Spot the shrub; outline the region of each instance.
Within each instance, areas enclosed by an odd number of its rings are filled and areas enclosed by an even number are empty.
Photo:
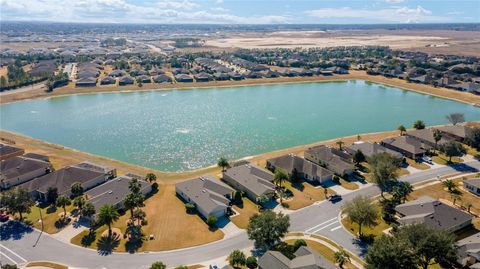
[[[210,226],[214,226],[216,224],[217,220],[218,220],[216,216],[212,215],[211,215],[207,217],[207,224]]]
[[[255,257],[251,256],[246,259],[246,266],[251,269],[257,268],[258,264],[257,263],[257,259]]]
[[[294,243],[294,247],[295,251],[299,249],[302,246],[307,246],[307,244],[305,240],[301,239],[297,239]]]
[[[190,213],[194,213],[196,210],[196,206],[192,203],[186,203],[185,206],[187,212]]]
[[[332,178],[332,181],[337,184],[340,184],[340,178],[338,176],[334,175]]]

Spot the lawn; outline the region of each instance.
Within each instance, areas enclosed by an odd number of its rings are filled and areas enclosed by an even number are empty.
[[[242,229],[246,229],[248,225],[250,217],[259,212],[257,204],[256,204],[246,197],[243,197],[243,205],[241,208],[236,205],[232,206],[234,210],[239,213],[239,214],[230,218],[231,221],[238,227]]]
[[[442,153],[437,153],[437,155],[432,157],[432,161],[438,164],[443,165],[447,165],[449,160],[449,157]],[[453,157],[451,158],[451,162],[452,164],[456,163],[460,163],[464,161],[462,158],[458,157]]]
[[[56,226],[56,222],[60,219],[59,214],[64,212],[62,208],[53,208],[47,207],[41,208],[36,206],[32,206],[30,214],[24,214],[24,218],[28,221],[32,223],[34,227],[41,230],[42,228],[42,223],[38,220],[40,220],[40,210],[41,212],[44,228],[44,232],[52,234],[59,232],[63,227],[59,226]],[[72,211],[75,207],[71,205],[72,206],[67,206],[67,213]]]
[[[476,156],[479,152],[474,148],[464,144],[465,149],[467,150],[467,154],[474,156]]]
[[[317,201],[325,200],[324,187],[314,187],[309,183],[302,181],[298,183],[293,183],[293,184],[289,181],[285,181],[283,184],[284,187],[289,190],[293,193],[293,198],[284,202],[288,205],[288,209],[293,210],[297,210],[304,207],[311,205]],[[329,195],[335,194],[334,190],[327,189]]]
[[[384,229],[385,230],[391,227],[382,219],[381,214],[381,209],[379,205],[375,205],[377,209],[378,213],[377,216],[376,225],[375,226],[369,227],[363,226],[362,228],[362,232],[364,236],[367,236],[372,235],[376,237],[382,234],[383,234]],[[353,234],[358,236],[358,224],[350,222],[346,217],[341,220],[343,221],[342,222],[343,226]]]
[[[224,235],[222,231],[218,229],[214,230],[209,229],[208,225],[196,214],[186,214],[184,203],[176,196],[174,184],[161,184],[158,192],[147,200],[143,209],[147,216],[148,224],[143,227],[143,232],[146,237],[153,235],[155,240],[144,241],[138,251],[156,251],[177,249],[199,245],[208,243],[222,239]],[[127,221],[130,215],[126,213],[112,226],[125,232]],[[96,243],[106,227],[102,227],[97,230],[96,234],[97,238],[89,247],[96,248]],[[81,245],[82,237],[89,232],[86,231],[72,239],[73,244]],[[125,241],[122,237],[116,250],[121,251],[125,251]]]
[[[340,178],[340,185],[344,188],[350,190],[355,190],[359,188],[359,187],[356,183],[348,181],[342,178]]]
[[[415,160],[409,158],[405,158],[408,165],[414,168],[421,170],[426,170],[430,168],[430,166],[424,163],[415,161]]]
[[[334,251],[328,247],[320,243],[310,240],[305,240],[307,244],[308,247],[314,250],[319,254],[324,257],[329,261],[333,263],[335,263],[335,261],[334,257],[335,251]],[[356,268],[355,266],[350,263],[346,263],[343,268],[348,269],[352,269]],[[284,241],[289,244],[293,244],[296,240],[286,240],[288,241]]]

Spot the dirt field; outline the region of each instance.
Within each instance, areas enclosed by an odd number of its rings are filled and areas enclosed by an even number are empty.
[[[164,90],[180,89],[184,90],[197,88],[224,87],[277,83],[325,82],[332,81],[340,81],[357,79],[370,81],[421,93],[444,98],[475,105],[480,106],[480,96],[465,92],[461,92],[439,87],[435,87],[428,85],[407,82],[399,79],[368,75],[363,71],[351,70],[349,74],[345,75],[298,77],[289,78],[289,77],[250,79],[239,81],[217,81],[205,82],[183,83],[176,83],[172,84],[168,83],[156,84],[157,83],[145,84],[140,88],[135,85],[120,86],[110,85],[80,88],[74,86],[72,82],[67,86],[56,89],[52,92],[48,93],[42,90],[34,90],[15,93],[8,92],[8,95],[0,95],[0,104],[8,103],[18,101],[29,99],[42,98],[75,94],[102,93],[132,91],[141,91]]]

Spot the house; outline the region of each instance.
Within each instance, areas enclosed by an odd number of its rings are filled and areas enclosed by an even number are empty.
[[[351,156],[342,151],[323,145],[308,148],[305,152],[305,159],[318,164],[325,167],[329,170],[340,176],[352,174],[354,170],[354,164],[350,160]]]
[[[346,151],[353,156],[357,151],[361,151],[365,157],[369,158],[376,154],[385,153],[387,153],[397,158],[402,159],[403,159],[403,155],[400,153],[396,151],[387,148],[377,143],[359,141],[351,145],[346,148]]]
[[[415,200],[398,205],[395,209],[399,218],[398,222],[403,225],[423,223],[432,228],[442,230],[453,232],[457,231],[471,224],[472,220],[472,216],[469,214],[461,210],[446,204],[440,201],[427,196],[423,196]]]
[[[178,82],[183,82],[188,83],[193,82],[193,78],[190,76],[186,74],[177,74],[179,75],[175,75],[175,80]]]
[[[214,79],[218,81],[221,81],[230,80],[230,75],[227,73],[215,73],[214,75]]]
[[[405,136],[401,136],[399,137],[386,139],[381,142],[381,145],[387,148],[398,152],[407,157],[415,160],[420,158],[424,156],[426,152],[425,148],[430,149],[432,148],[427,146],[418,140],[414,138]]]
[[[3,160],[14,157],[23,155],[25,153],[24,149],[4,144],[0,144],[0,161]]]
[[[18,156],[0,161],[0,189],[7,189],[11,187],[16,186],[33,179],[44,175],[53,171],[52,165],[48,162],[36,159],[21,156]]]
[[[267,251],[263,256],[259,258],[258,263],[259,269],[335,269],[339,268],[326,259],[325,257],[321,256],[313,250],[305,246],[301,246],[294,254],[295,258],[291,260],[278,251]]]
[[[276,158],[268,159],[266,163],[268,170],[274,171],[279,168],[283,170],[291,176],[297,175],[310,182],[314,181],[319,183],[323,183],[327,181],[332,179],[333,172],[322,167],[312,162],[298,156],[292,154],[288,154]]]
[[[66,167],[24,183],[19,186],[25,189],[35,198],[42,201],[46,201],[47,197],[48,189],[56,187],[58,195],[65,195],[69,196],[72,184],[77,182],[81,183],[82,187],[86,191],[107,181],[114,177],[116,173],[116,170],[111,168],[101,166],[91,163],[86,162]]]
[[[194,76],[196,81],[199,82],[207,82],[213,79],[212,75],[209,74],[205,72],[202,72]]]
[[[259,197],[264,196],[270,198],[274,197],[275,191],[275,184],[272,183],[273,179],[273,175],[267,171],[262,169],[257,166],[250,164],[245,164],[227,169],[223,174],[223,180],[228,184],[234,188],[239,191],[245,192],[248,197],[253,201],[257,201]]]
[[[126,196],[130,191],[129,187],[129,183],[134,178],[127,176],[119,176],[105,183],[91,189],[85,192],[88,198],[88,200],[95,208],[97,213],[101,207],[105,205],[112,205],[119,209],[123,208],[123,203]],[[143,180],[137,180],[140,185],[140,192],[144,195],[148,194],[152,189],[151,185],[147,182]]]
[[[122,70],[114,70],[107,75],[110,77],[121,77],[127,74],[126,73],[126,72]]]
[[[128,76],[124,76],[119,79],[119,85],[121,86],[125,85],[134,84],[134,80],[133,78]]]
[[[458,241],[456,244],[457,246],[457,261],[462,267],[476,269],[480,268],[480,232],[477,233]]]
[[[461,125],[449,125],[447,126],[439,127],[435,128],[439,130],[442,132],[443,136],[450,140],[454,140],[460,142],[464,142],[467,137],[473,132],[473,128],[467,126]]]
[[[218,218],[225,216],[228,212],[230,205],[230,200],[233,199],[234,191],[231,187],[211,176],[204,176],[176,184],[176,193],[186,202],[194,204],[199,214],[205,218],[205,219],[212,215]]]
[[[168,83],[172,82],[172,78],[169,76],[162,74],[158,75],[153,77],[153,81],[156,83]]]
[[[136,78],[137,83],[141,82],[142,83],[151,83],[151,78],[149,76],[145,75],[141,75],[137,77]]]
[[[238,73],[234,72],[233,72],[229,74],[232,79],[237,81],[242,80],[245,78],[243,74]]]
[[[116,84],[116,79],[113,77],[107,76],[103,78],[102,78],[100,82],[101,86],[102,85]]]
[[[27,158],[40,160],[45,162],[49,162],[50,161],[48,156],[42,154],[34,153],[27,153],[22,156]]]
[[[480,178],[476,178],[474,179],[464,180],[463,183],[465,189],[476,195],[480,196]]]
[[[84,77],[79,79],[78,79],[75,84],[76,87],[92,87],[96,86],[97,82],[97,78],[93,77]]]
[[[414,138],[418,140],[422,143],[430,146],[431,147],[435,147],[436,143],[434,137],[434,130],[436,129],[430,128],[426,129],[424,129],[408,131],[405,135],[408,137],[410,137]],[[449,138],[447,137],[442,135],[442,138],[438,141],[437,146],[440,146],[447,143],[452,140],[447,139]]]

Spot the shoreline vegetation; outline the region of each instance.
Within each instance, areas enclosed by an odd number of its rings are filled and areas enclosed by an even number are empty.
[[[271,78],[249,79],[238,81],[220,81],[200,82],[186,83],[144,84],[141,88],[136,85],[116,86],[118,85],[107,85],[91,87],[75,87],[73,83],[56,89],[52,92],[46,92],[42,90],[20,91],[18,93],[10,92],[5,95],[0,95],[0,104],[5,104],[19,101],[45,98],[60,97],[79,94],[118,93],[176,90],[186,90],[208,88],[223,88],[243,86],[296,83],[323,82],[339,82],[351,80],[363,80],[374,83],[382,84],[387,86],[396,87],[404,90],[460,102],[480,107],[480,96],[471,93],[458,91],[440,87],[434,87],[430,85],[414,83],[395,78],[389,78],[381,76],[368,75],[365,71],[353,70],[349,70],[349,74],[342,75],[301,77],[287,77]]]

